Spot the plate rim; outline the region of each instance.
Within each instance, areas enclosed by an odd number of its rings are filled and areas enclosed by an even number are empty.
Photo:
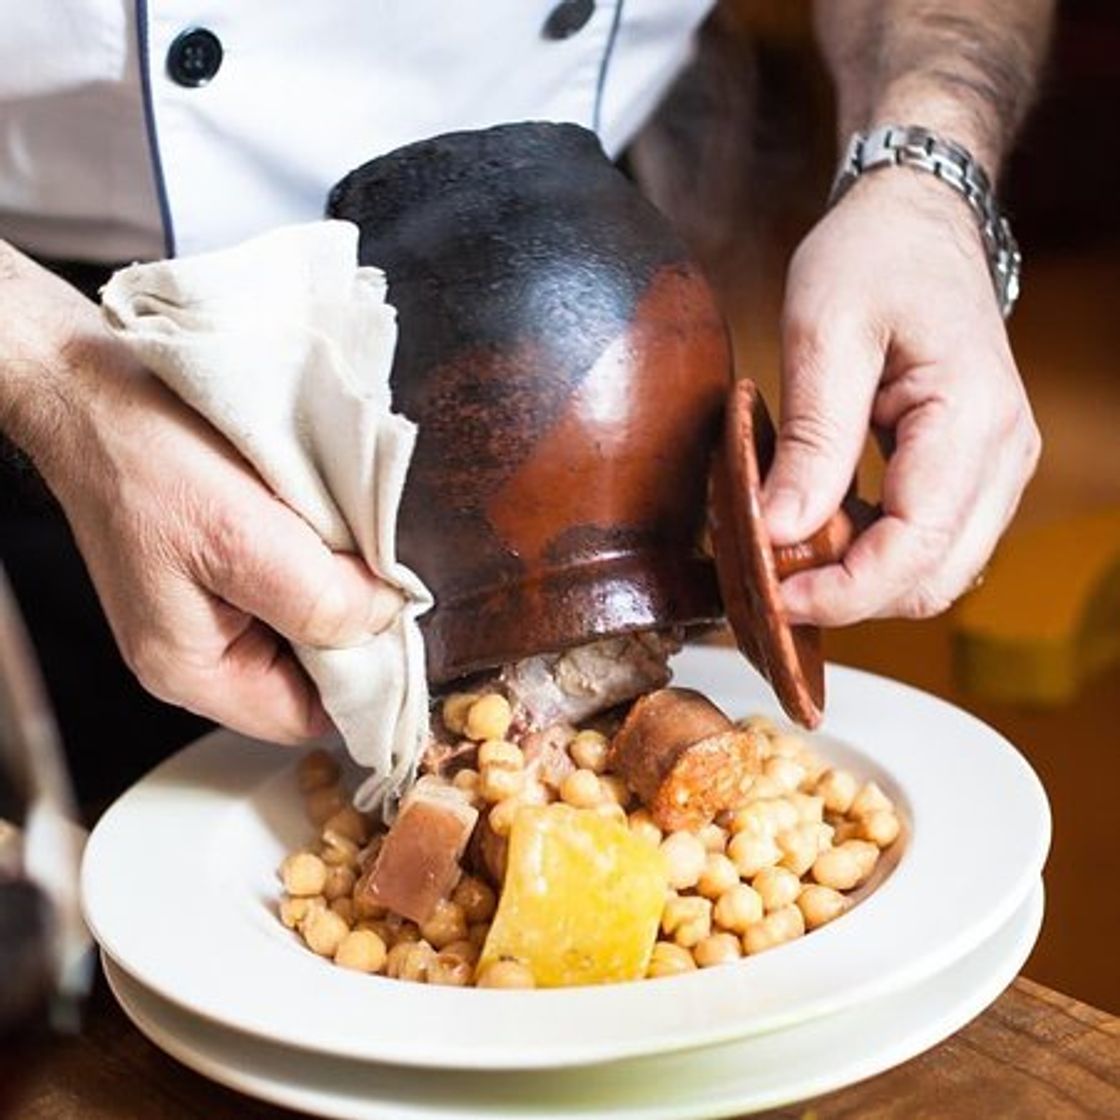
[[[943,987],[947,973],[959,977],[996,938],[1008,938],[995,968],[959,994],[935,1021],[924,1014],[919,1023],[882,1046],[872,1045],[863,1056],[808,1080],[797,1075],[795,1089],[789,1084],[748,1097],[727,1087],[715,1100],[705,1099],[700,1112],[690,1104],[623,1114],[629,1120],[695,1120],[718,1115],[748,1115],[813,1099],[880,1074],[922,1054],[959,1031],[997,1000],[1019,973],[1037,940],[1044,916],[1045,888],[1040,877],[1015,913],[991,937],[941,972],[870,1003],[766,1035],[766,1039],[784,1036],[786,1042],[804,1030],[837,1029],[863,1039],[855,1020],[864,1013],[904,999],[907,1004],[936,984]],[[289,1085],[268,1081],[236,1062],[204,1057],[177,1038],[170,1028],[156,1024],[120,992],[120,980],[113,972],[122,973],[126,982],[143,989],[143,985],[103,953],[102,961],[109,988],[125,1015],[153,1044],[199,1074],[251,1097],[324,1117],[354,1120],[355,1096],[335,1090],[335,1104],[324,1107],[319,1089],[304,1089],[293,1096]],[[551,1071],[491,1070],[471,1072],[470,1077],[544,1077]],[[396,1119],[402,1115],[399,1101],[383,1100],[381,1113],[362,1112],[363,1120]],[[560,1120],[564,1117],[587,1117],[587,1109],[532,1113],[533,1120]],[[657,1061],[660,1054],[624,1060],[619,1068]],[[751,1045],[756,1037],[719,1044],[713,1049]],[[314,1054],[312,1059],[350,1064],[351,1059]],[[228,1027],[199,1020],[206,1028],[239,1035]],[[249,1044],[267,1048],[276,1044],[248,1035]],[[458,1111],[447,1114],[446,1120],[462,1120],[473,1113]],[[190,1012],[168,1001],[163,1001],[182,1016],[192,1017]],[[405,1072],[421,1078],[425,1071],[415,1067],[401,1067]],[[157,994],[144,991],[142,995],[161,1001]],[[428,1120],[435,1120],[430,1106],[425,1111]]]

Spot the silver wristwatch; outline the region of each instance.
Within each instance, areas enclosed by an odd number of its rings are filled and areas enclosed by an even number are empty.
[[[850,186],[865,172],[892,165],[911,166],[935,175],[963,196],[975,215],[1001,313],[1006,318],[1013,308],[1020,292],[1021,254],[1006,218],[1000,211],[989,179],[981,166],[964,147],[919,126],[884,125],[866,133],[853,133],[835,178],[829,198],[830,206],[840,199]]]

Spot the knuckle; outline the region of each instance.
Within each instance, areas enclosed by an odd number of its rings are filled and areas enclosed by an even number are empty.
[[[221,504],[213,504],[201,512],[204,531],[199,537],[199,549],[197,560],[208,583],[216,589],[228,586],[243,569],[253,551],[252,545],[255,538],[252,517],[243,511]]]

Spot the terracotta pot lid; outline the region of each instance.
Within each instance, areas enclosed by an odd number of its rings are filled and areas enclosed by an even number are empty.
[[[853,496],[809,541],[773,548],[761,511],[760,488],[774,456],[775,431],[764,401],[753,381],[739,380],[729,393],[723,433],[713,458],[709,523],[719,585],[727,616],[740,650],[772,686],[785,712],[799,724],[812,729],[821,723],[826,695],[819,628],[789,625],[781,599],[780,581],[794,572],[835,562],[845,553],[856,531],[855,521],[864,522],[874,517],[874,511]]]

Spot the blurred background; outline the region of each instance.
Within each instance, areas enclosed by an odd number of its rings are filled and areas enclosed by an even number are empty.
[[[1120,796],[1120,206],[1120,160],[1113,139],[1120,110],[1120,6],[1112,0],[1068,0],[1060,5],[1052,57],[1036,106],[1003,177],[1000,192],[1025,256],[1023,296],[1008,328],[1045,442],[1042,463],[982,587],[946,616],[929,621],[864,624],[826,636],[828,658],[912,683],[969,710],[1004,733],[1028,758],[1047,787],[1054,818],[1053,846],[1045,876],[1049,901],[1043,935],[1025,970],[1030,977],[1115,1013],[1120,1012],[1120,975],[1115,948],[1120,919],[1120,849],[1115,824]],[[633,150],[631,162],[649,192],[676,220],[717,284],[735,335],[738,370],[759,382],[773,407],[779,398],[777,328],[785,262],[821,211],[837,158],[830,88],[813,44],[808,0],[725,0],[707,27],[701,63],[681,79],[670,101]],[[879,465],[870,456],[861,474],[873,477]],[[976,837],[976,860],[984,859],[984,837]]]

